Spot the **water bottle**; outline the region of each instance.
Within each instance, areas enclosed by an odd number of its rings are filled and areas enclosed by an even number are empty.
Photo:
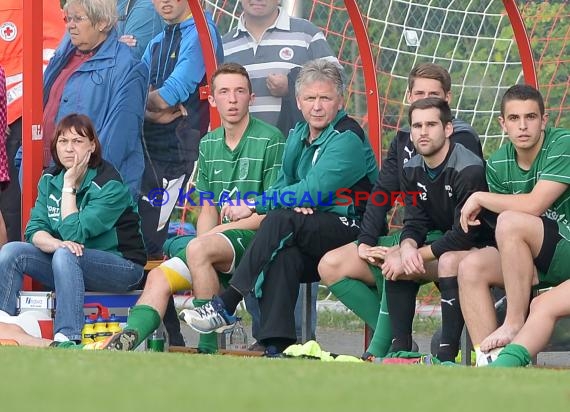
[[[94,341],[95,334],[94,327],[94,320],[92,319],[88,316],[85,317],[85,322],[81,333],[82,337],[81,342],[82,344],[93,343]]]
[[[230,334],[230,350],[236,350],[243,351],[247,350],[248,344],[246,331],[243,327],[241,322],[241,318],[238,317],[236,320],[236,323]]]
[[[230,334],[232,330],[231,329],[227,329],[220,333],[217,333],[218,347],[220,349],[229,349],[229,345],[230,339],[229,341]]]
[[[111,315],[107,323],[107,327],[109,332],[113,334],[120,332],[122,330],[119,324],[119,320],[116,316],[115,314],[111,314]]]
[[[96,321],[94,327],[95,336],[94,337],[94,341],[97,342],[105,340],[107,337],[111,335],[107,327],[107,319],[105,319],[101,316],[99,316]]]
[[[157,352],[165,352],[167,344],[166,343],[166,332],[162,323],[162,321],[158,328],[148,337],[147,342],[147,350]]]

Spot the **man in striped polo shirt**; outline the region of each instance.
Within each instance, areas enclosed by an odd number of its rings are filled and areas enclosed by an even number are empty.
[[[555,286],[570,278],[570,190],[568,186],[570,182],[570,130],[547,127],[548,116],[545,112],[543,99],[539,91],[529,85],[515,85],[508,89],[503,96],[499,121],[510,142],[504,145],[489,158],[487,165],[487,177],[490,193],[475,192],[464,204],[461,214],[461,223],[465,231],[472,225],[478,225],[477,214],[483,208],[499,214],[496,230],[497,249],[489,247],[472,253],[461,262],[459,273],[460,299],[465,321],[479,358],[488,358],[480,355],[507,345],[503,352],[512,358],[530,362],[529,352],[522,345],[509,345],[524,324],[528,311],[531,289],[535,286]],[[489,286],[504,285],[508,303],[505,322],[498,329]]]
[[[264,216],[257,214],[239,221],[220,224],[220,209],[225,204],[238,204],[247,193],[261,194],[266,191],[275,179],[281,167],[284,145],[284,137],[278,129],[249,115],[249,107],[254,97],[247,71],[237,63],[227,63],[220,66],[212,77],[210,104],[218,109],[223,125],[207,134],[200,142],[196,188],[200,196],[201,211],[197,221],[197,237],[176,255],[150,272],[143,293],[136,306],[131,309],[126,327],[109,341],[105,348],[113,350],[132,350],[158,327],[170,296],[175,292],[192,289],[195,297],[193,304],[198,307],[210,302],[212,296],[219,293],[220,283],[227,283]],[[217,351],[217,334],[201,335],[198,350],[203,353],[213,353]]]
[[[294,83],[301,66],[309,60],[324,58],[334,62],[340,66],[321,30],[312,23],[304,19],[289,16],[286,10],[279,6],[281,0],[240,0],[244,12],[240,17],[237,27],[222,37],[225,61],[237,62],[246,68],[250,76],[256,99],[250,110],[253,115],[279,128],[286,137],[297,121],[303,121],[302,116],[296,105],[294,94]]]

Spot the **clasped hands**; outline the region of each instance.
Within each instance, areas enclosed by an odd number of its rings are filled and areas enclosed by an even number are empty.
[[[358,247],[358,253],[360,258],[366,261],[370,264],[380,267],[386,280],[411,280],[419,278],[425,273],[423,260],[417,248],[406,246],[401,247],[397,246],[388,247],[384,246],[371,246],[361,243]]]

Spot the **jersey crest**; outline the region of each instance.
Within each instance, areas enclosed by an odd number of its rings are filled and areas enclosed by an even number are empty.
[[[238,168],[239,168],[238,176],[240,180],[245,180],[248,174],[249,170],[249,159],[242,158],[239,160],[239,164]]]

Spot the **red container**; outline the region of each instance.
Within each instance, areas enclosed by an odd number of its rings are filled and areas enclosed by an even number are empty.
[[[45,339],[53,339],[54,335],[53,330],[53,319],[49,319],[45,320],[38,320],[38,322],[41,332],[41,337]]]

